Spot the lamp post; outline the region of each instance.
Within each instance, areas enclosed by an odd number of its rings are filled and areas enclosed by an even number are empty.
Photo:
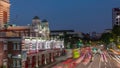
[[[21,54],[20,55],[19,53],[18,58],[21,58]]]
[[[20,63],[22,60],[22,56],[23,55],[19,54],[17,55],[20,60],[19,64],[20,68],[22,65],[20,65]]]

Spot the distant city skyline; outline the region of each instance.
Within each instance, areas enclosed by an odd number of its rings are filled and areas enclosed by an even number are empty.
[[[69,0],[29,0],[29,2],[24,0],[10,0],[11,6],[10,19],[10,23],[20,25],[26,25],[32,23],[32,18],[35,16],[39,16],[41,20],[46,19],[48,20],[50,27],[51,30],[71,29],[73,29],[73,30],[87,33],[88,32],[95,32],[93,31],[99,32],[103,32],[105,28],[106,29],[112,28],[112,8],[120,7],[120,0],[75,0],[77,1]]]

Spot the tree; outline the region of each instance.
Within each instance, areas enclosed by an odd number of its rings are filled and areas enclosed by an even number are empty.
[[[89,43],[90,39],[90,34],[86,33],[85,35],[83,32],[83,40],[85,44]]]
[[[7,23],[5,24],[4,25],[5,30],[6,29],[10,26],[14,26],[11,24]]]
[[[112,30],[112,33],[116,35],[116,36],[120,36],[120,26],[115,25]]]
[[[120,42],[117,41],[119,36],[120,36],[120,26],[116,25],[115,25],[112,30],[112,31],[114,38],[115,42],[118,44]]]
[[[103,33],[101,37],[101,41],[105,43],[105,44],[109,44],[110,43],[112,38],[113,38],[113,34],[111,33]]]

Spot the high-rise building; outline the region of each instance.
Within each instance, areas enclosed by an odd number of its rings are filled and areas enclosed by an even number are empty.
[[[10,5],[9,0],[0,0],[0,27],[1,27],[5,26],[3,25],[9,22],[9,18],[10,10]]]
[[[113,8],[112,11],[112,26],[116,25],[120,26],[120,8]]]

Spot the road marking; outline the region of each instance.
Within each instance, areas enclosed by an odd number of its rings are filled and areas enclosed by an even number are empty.
[[[120,60],[115,54],[115,58],[120,62]]]
[[[101,56],[98,55],[94,55],[94,57],[93,55],[94,59],[90,64],[88,68],[92,68],[91,67],[93,64],[94,62],[95,64],[94,60],[99,57]],[[100,60],[100,58],[98,59]],[[101,61],[99,61],[99,62],[100,62]]]
[[[106,61],[105,64],[106,66]]]
[[[102,67],[100,67],[101,65],[101,57],[100,55],[99,67],[100,68]]]
[[[90,64],[88,68],[92,68],[91,67],[93,63],[93,59],[92,62]],[[97,56],[98,55],[94,55],[93,58],[95,59]]]
[[[111,59],[112,59],[108,53],[107,54],[111,61]]]
[[[113,59],[114,60],[118,63],[120,63],[115,57],[112,57]]]
[[[102,53],[100,56],[102,62],[104,62]]]
[[[109,55],[111,59],[112,61],[113,59],[114,58],[110,55]]]
[[[103,59],[107,62],[108,62],[107,59],[106,55],[104,53],[104,58],[106,59]]]
[[[94,62],[91,62],[88,68],[92,68],[91,67],[93,63]]]
[[[108,55],[108,60],[111,61],[112,60],[112,56],[111,58],[110,56],[107,52],[106,58]],[[108,62],[110,66],[110,68],[112,68],[111,64],[112,63]]]

